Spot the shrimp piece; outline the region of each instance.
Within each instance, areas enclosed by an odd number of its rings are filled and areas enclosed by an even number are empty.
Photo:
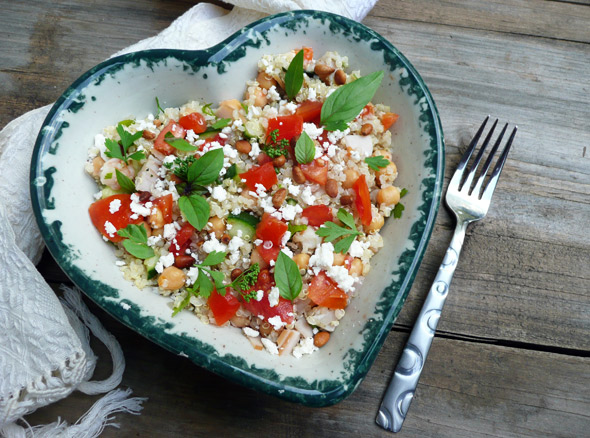
[[[135,171],[132,166],[127,165],[121,160],[117,158],[112,158],[105,162],[102,167],[100,171],[100,181],[107,186],[114,190],[118,190],[121,188],[117,181],[116,174],[116,170],[118,170],[122,173],[128,177],[133,180],[135,175]]]

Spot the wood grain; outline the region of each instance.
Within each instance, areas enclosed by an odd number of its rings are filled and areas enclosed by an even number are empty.
[[[195,366],[189,360],[168,353],[93,308],[122,344],[128,363],[122,386],[133,388],[135,395],[149,397],[141,416],[118,414],[116,420],[124,433],[108,428],[102,436],[212,436],[245,437],[260,436],[293,437],[387,437],[392,436],[374,424],[378,404],[407,335],[392,331],[367,377],[354,394],[338,405],[320,409],[308,408],[279,400],[238,386]],[[580,390],[590,385],[590,359],[514,349],[476,343],[437,338],[434,343],[414,401],[400,437],[581,437],[590,423],[590,392]],[[52,407],[42,409],[28,417],[34,424],[53,421],[55,412],[68,412],[67,420],[73,421],[91,405],[89,397],[75,393]],[[106,376],[111,365],[102,360],[97,371],[98,376]],[[95,345],[96,352],[103,351]]]

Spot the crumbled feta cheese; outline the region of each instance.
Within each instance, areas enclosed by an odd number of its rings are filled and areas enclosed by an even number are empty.
[[[252,146],[251,150],[249,154],[250,157],[256,158],[260,153],[261,152],[260,147],[258,142],[252,142],[251,145]]]
[[[287,230],[281,239],[281,246],[285,246],[289,240],[291,236],[291,232]]]
[[[249,327],[245,327],[244,326],[243,331],[246,336],[253,337],[257,337],[259,336],[259,332]]]
[[[327,149],[327,156],[331,158],[335,156],[337,151],[337,146],[335,145],[330,144]]]
[[[96,134],[94,140],[94,145],[100,152],[100,156],[106,161],[110,158],[105,155],[106,147],[105,140],[106,140],[105,136],[101,134]]]
[[[102,191],[100,191],[98,192],[93,195],[94,199],[98,200],[102,198]]]
[[[109,204],[109,211],[112,215],[113,214],[119,210],[121,206],[121,200],[119,199],[113,199]]]
[[[155,269],[158,273],[162,273],[164,269],[174,264],[174,254],[169,252],[166,256],[161,256],[156,264]]]
[[[313,205],[316,199],[316,197],[312,194],[310,186],[306,186],[302,192],[301,195],[302,200],[308,205]]]
[[[257,240],[253,240],[255,241],[253,242],[255,246],[259,246],[259,245],[263,244],[263,240],[261,239],[255,239]]]
[[[315,252],[310,258],[309,262],[309,266],[327,270],[332,267],[334,260],[334,247],[332,243],[328,242],[329,243],[324,243],[317,247]]]
[[[304,210],[300,206],[296,204],[296,205],[285,204],[279,210],[282,216],[282,218],[288,221],[294,220],[298,213],[300,213]]]
[[[281,250],[287,257],[292,258],[294,255],[290,248],[286,247],[285,247],[281,249]]]
[[[276,89],[276,86],[272,85],[270,89],[267,90],[267,97],[272,101],[278,101],[280,100],[280,96]]]
[[[354,240],[351,245],[348,252],[351,256],[360,258],[363,254],[365,248],[369,246],[368,245],[366,246],[357,240]]]
[[[125,266],[126,264],[126,262],[122,260],[117,260],[116,262],[115,260],[115,265],[118,266]]]
[[[172,240],[176,235],[176,231],[177,231],[173,223],[169,223],[171,224],[165,224],[164,226],[163,237],[167,240]]]
[[[199,272],[198,268],[193,266],[189,269],[187,273],[186,284],[188,286],[194,284],[198,277],[199,273]]]
[[[261,301],[263,299],[264,295],[264,291],[262,290],[258,290],[256,293],[256,301]]]
[[[156,246],[158,243],[162,241],[162,236],[160,235],[154,235],[149,237],[148,236],[147,242],[150,247]]]
[[[268,318],[268,321],[274,328],[276,330],[280,329],[283,326],[287,324],[281,319],[282,318],[278,315],[275,316],[270,318]]]
[[[276,344],[269,339],[267,338],[261,338],[261,341],[268,353],[272,355],[278,355],[278,348]]]
[[[212,195],[212,197],[216,200],[220,202],[222,202],[227,199],[227,191],[221,186],[218,185],[213,188]]]
[[[329,141],[334,144],[338,142],[338,141],[346,136],[350,131],[348,128],[343,131],[336,130],[334,131],[329,131],[327,135]]]
[[[267,191],[266,187],[262,184],[258,183],[255,184],[256,190],[256,194],[261,198],[263,198],[267,196]]]
[[[309,338],[301,338],[299,343],[294,349],[292,353],[296,358],[300,358],[304,355],[308,355],[319,349],[314,345],[314,341],[311,337]]]
[[[280,295],[279,288],[275,286],[273,286],[268,294],[268,299],[270,307],[276,307],[278,304]]]
[[[297,105],[293,102],[289,102],[284,105],[285,110],[289,113],[294,113],[297,109]]]
[[[354,291],[354,284],[356,280],[353,276],[349,275],[348,269],[343,266],[331,266],[326,272],[329,277],[337,283],[339,288],[346,292]]]
[[[241,208],[239,207],[237,207],[233,209],[232,212],[233,215],[237,215],[241,213]]]
[[[116,227],[110,222],[109,221],[105,221],[104,225],[105,231],[110,237],[114,237],[114,236],[117,231]]]
[[[287,185],[288,191],[291,195],[296,196],[300,195],[301,187],[302,186],[290,184],[292,185]]]
[[[202,246],[203,251],[207,253],[210,253],[215,251],[224,252],[226,251],[226,245],[225,245],[217,240],[214,234],[210,234],[210,240],[206,241]]]
[[[151,213],[151,209],[139,203],[139,196],[135,193],[131,195],[130,200],[131,198],[130,208],[132,212],[145,217],[145,216],[149,216]]]
[[[305,131],[309,136],[312,140],[318,138],[323,132],[323,128],[317,126],[313,123],[304,123],[303,126],[303,131]]]

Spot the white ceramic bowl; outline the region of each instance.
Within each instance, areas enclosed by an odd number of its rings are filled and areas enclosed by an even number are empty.
[[[443,135],[434,102],[423,81],[405,57],[380,35],[360,24],[336,15],[314,11],[298,11],[271,16],[248,26],[225,41],[205,51],[152,50],[125,55],[103,62],[83,75],[69,87],[52,108],[37,139],[31,168],[31,191],[36,218],[48,248],[65,273],[96,303],[120,321],[170,351],[187,356],[196,363],[218,374],[248,386],[287,399],[314,406],[322,406],[336,403],[352,392],[368,371],[399,312],[415,276],[431,233],[440,201],[444,164]],[[409,190],[403,200],[405,210],[401,219],[388,219],[382,231],[386,245],[372,260],[372,269],[328,344],[312,355],[300,358],[276,356],[254,350],[238,330],[203,324],[189,312],[182,312],[172,319],[168,300],[149,290],[139,290],[124,279],[115,262],[112,246],[105,244],[90,222],[88,208],[96,191],[96,184],[83,170],[88,148],[103,127],[124,119],[141,118],[155,112],[154,97],[158,96],[163,107],[179,106],[190,100],[219,101],[243,96],[246,80],[255,77],[257,61],[263,54],[285,52],[300,46],[311,46],[319,54],[329,50],[348,56],[350,65],[364,74],[383,69],[386,75],[373,101],[387,104],[401,116],[393,128],[393,155],[400,174],[396,184]]]

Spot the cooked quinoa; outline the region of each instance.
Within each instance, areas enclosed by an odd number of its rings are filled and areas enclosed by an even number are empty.
[[[285,77],[298,51],[262,57],[258,62],[258,76],[245,84],[244,100],[224,100],[217,106],[194,100],[178,108],[167,108],[140,120],[127,120],[105,128],[89,150],[86,169],[101,188],[88,212],[104,240],[115,245],[121,273],[139,288],[155,287],[161,295],[169,297],[175,314],[182,310],[194,313],[203,323],[239,327],[255,349],[275,354],[309,354],[326,344],[370,269],[370,258],[384,245],[379,231],[404,194],[394,183],[398,172],[391,153],[391,126],[398,117],[385,105],[368,103],[344,129],[328,131],[323,126],[322,103],[338,89],[362,77],[359,71],[350,71],[347,57],[329,51],[316,60],[310,48],[304,48],[303,83],[293,99],[286,94],[291,78]],[[277,278],[279,267],[282,276],[291,262],[302,282],[294,298]],[[213,180],[200,184],[214,164],[199,174],[194,163],[223,156]],[[298,158],[306,139],[310,139],[304,164]],[[327,238],[330,231],[343,233],[334,238]]]

